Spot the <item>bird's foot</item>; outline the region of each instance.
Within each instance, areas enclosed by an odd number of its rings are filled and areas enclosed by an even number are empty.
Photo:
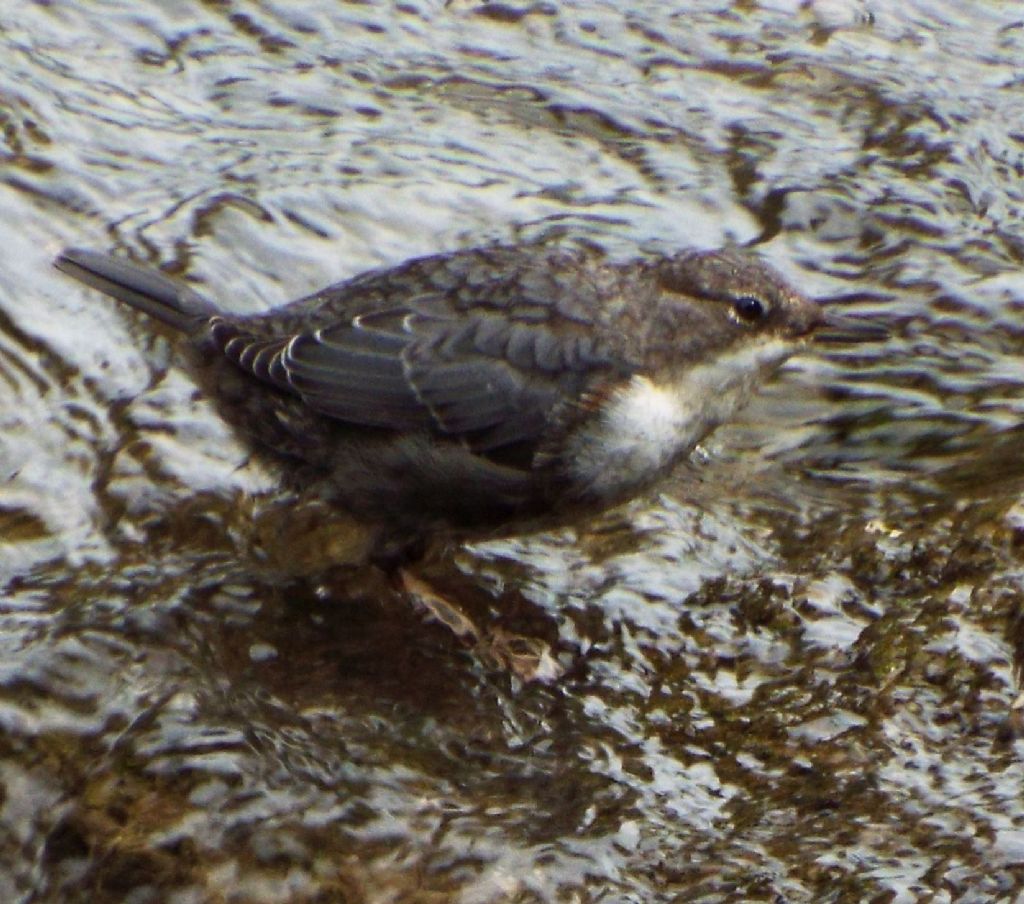
[[[401,587],[414,604],[426,617],[443,625],[463,643],[470,648],[485,666],[509,671],[525,682],[537,681],[547,683],[557,680],[565,670],[553,654],[550,644],[540,638],[515,633],[500,626],[482,627],[461,607],[442,594],[427,580],[403,568],[398,573]]]

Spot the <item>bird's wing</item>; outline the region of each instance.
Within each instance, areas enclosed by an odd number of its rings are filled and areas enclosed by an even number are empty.
[[[316,411],[348,423],[401,430],[428,429],[465,440],[481,452],[539,438],[557,404],[584,391],[588,376],[615,365],[609,353],[578,323],[553,325],[550,320],[515,321],[505,310],[456,311],[435,299],[421,298],[392,309],[361,314],[314,329],[261,339],[244,331],[244,323],[222,319],[213,326],[212,334],[227,356],[256,377],[298,394]]]

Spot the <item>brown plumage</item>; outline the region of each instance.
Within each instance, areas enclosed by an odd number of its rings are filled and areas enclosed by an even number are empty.
[[[297,482],[316,485],[325,498],[365,519],[384,523],[393,535],[413,538],[440,528],[464,532],[505,531],[612,505],[647,488],[723,420],[826,319],[820,309],[757,257],[742,251],[692,252],[612,263],[592,251],[495,246],[427,257],[356,277],[262,315],[231,315],[160,273],[108,255],[69,249],[56,260],[59,269],[185,332],[201,356],[200,381],[230,424],[287,464]]]

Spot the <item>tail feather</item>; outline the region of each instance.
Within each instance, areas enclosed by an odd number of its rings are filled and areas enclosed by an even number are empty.
[[[160,272],[107,254],[81,249],[65,249],[54,262],[57,268],[80,281],[156,318],[171,327],[186,332],[193,330],[198,322],[217,314],[215,307],[195,292]]]

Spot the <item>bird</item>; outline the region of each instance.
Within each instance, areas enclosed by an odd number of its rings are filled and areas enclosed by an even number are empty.
[[[212,302],[167,273],[106,253],[70,247],[54,261],[62,272],[145,313],[183,336],[195,353],[197,382],[236,433],[278,461],[291,481],[381,532],[380,559],[408,559],[432,534],[468,538],[514,535],[566,523],[616,506],[651,489],[815,335],[857,339],[862,331],[802,294],[760,256],[744,248],[693,249],[614,260],[592,246],[493,244],[421,257],[356,276],[262,314],[239,314]]]

